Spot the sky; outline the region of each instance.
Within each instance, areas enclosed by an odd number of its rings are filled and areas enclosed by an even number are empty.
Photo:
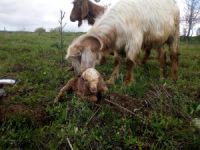
[[[87,23],[88,22],[84,22],[82,26],[78,28],[77,23],[78,22],[70,22],[69,18],[72,7],[72,1],[74,0],[0,0],[0,30],[4,30],[4,27],[6,30],[13,31],[23,30],[28,31],[33,31],[37,28],[40,27],[44,27],[47,31],[58,26],[59,26],[58,21],[60,13],[60,9],[66,12],[64,22],[67,23],[67,24],[64,30],[73,32],[77,31],[77,32],[81,31],[85,32],[86,31],[90,28]],[[180,9],[181,15],[185,14],[184,13],[184,5],[183,0],[176,0]],[[98,4],[102,5],[106,5],[115,3],[117,1],[115,0],[101,0]]]

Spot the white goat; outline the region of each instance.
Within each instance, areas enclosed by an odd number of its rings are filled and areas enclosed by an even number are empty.
[[[80,72],[90,67],[94,67],[97,59],[98,59],[101,53],[111,53],[107,50],[115,50],[116,62],[114,70],[110,80],[114,82],[117,77],[118,77],[119,71],[120,62],[118,54],[125,53],[127,62],[126,61],[127,70],[125,83],[130,84],[132,80],[133,76],[132,69],[135,62],[137,56],[141,49],[149,47],[159,49],[160,55],[160,60],[164,60],[164,56],[162,48],[165,43],[169,44],[169,49],[171,54],[172,68],[172,77],[175,81],[177,78],[178,60],[179,38],[179,10],[174,0],[120,0],[103,15],[86,34],[83,35],[76,39],[69,47],[67,51],[67,58],[72,57],[75,64],[75,69]],[[160,61],[162,67],[164,65],[164,61]]]

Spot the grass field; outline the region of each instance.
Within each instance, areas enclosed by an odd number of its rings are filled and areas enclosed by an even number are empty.
[[[168,66],[167,78],[164,80],[159,80],[159,66],[157,61],[153,60],[149,60],[145,66],[137,66],[135,69],[135,82],[132,86],[128,87],[123,86],[124,67],[121,68],[120,78],[115,85],[109,87],[109,91],[98,104],[92,104],[80,99],[72,94],[65,94],[60,103],[53,106],[53,100],[61,87],[74,75],[66,71],[68,65],[66,61],[62,61],[65,50],[61,51],[59,48],[59,36],[55,33],[47,33],[40,35],[33,33],[0,33],[0,78],[11,78],[16,79],[17,83],[14,87],[6,86],[7,96],[0,99],[0,149],[70,149],[70,144],[75,149],[146,149],[200,149],[200,130],[194,126],[194,118],[200,118],[200,38],[195,38],[187,42],[181,41],[180,50],[180,66],[179,71],[178,80],[175,84],[170,78],[170,66]],[[112,71],[113,61],[110,56],[106,64],[96,67],[106,80],[108,79]],[[81,33],[66,33],[64,36],[64,44],[66,48],[72,40]],[[114,105],[119,104],[122,108]],[[125,108],[131,111],[124,110]],[[110,101],[114,104],[107,102]]]

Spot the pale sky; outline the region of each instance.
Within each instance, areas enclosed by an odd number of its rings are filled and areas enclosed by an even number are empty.
[[[4,26],[7,30],[14,30],[12,31],[20,30],[33,31],[38,27],[43,27],[47,29],[48,30],[52,28],[54,28],[58,26],[58,21],[61,9],[66,12],[66,16],[64,22],[68,23],[65,29],[65,30],[70,31],[87,31],[89,28],[87,24],[87,22],[84,22],[82,26],[78,29],[77,22],[74,23],[70,22],[69,18],[72,7],[72,1],[74,0],[0,0],[0,30],[4,30]],[[97,4],[102,5],[106,5],[115,3],[118,0],[100,0],[102,1]],[[176,0],[180,9],[181,15],[183,15],[183,1],[185,0]]]

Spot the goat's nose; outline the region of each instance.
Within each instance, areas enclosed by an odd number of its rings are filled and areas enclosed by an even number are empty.
[[[70,18],[71,21],[74,22],[76,21],[74,17],[71,15]]]
[[[97,88],[93,87],[90,88],[91,93],[97,93]]]

